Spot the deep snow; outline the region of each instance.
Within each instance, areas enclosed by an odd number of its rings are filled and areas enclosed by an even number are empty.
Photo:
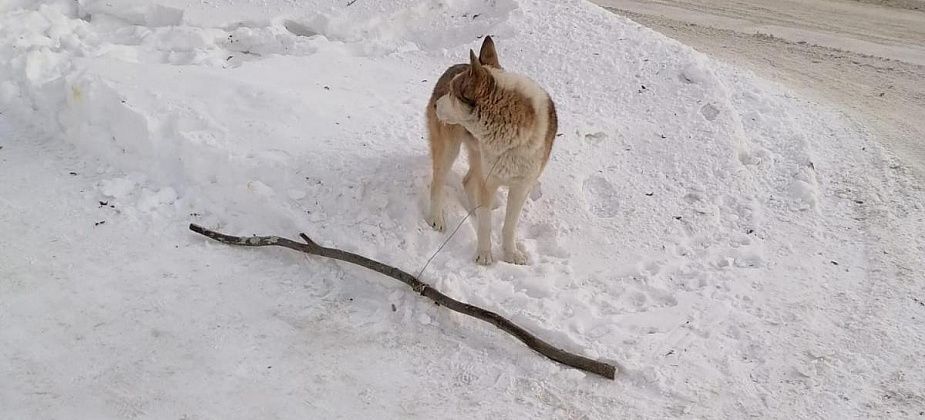
[[[110,418],[501,417],[505,418],[776,417],[918,416],[925,409],[923,244],[925,193],[884,153],[866,129],[829,110],[582,1],[505,0],[309,1],[13,1],[0,8],[0,250],[0,418]],[[391,280],[360,269],[277,250],[242,250],[211,243],[185,230],[190,221],[238,234],[310,234],[320,241],[416,271],[446,238],[424,223],[429,171],[422,112],[434,80],[446,66],[463,60],[487,32],[495,36],[503,66],[534,77],[556,99],[561,130],[549,165],[525,210],[519,232],[533,265],[474,265],[474,230],[465,225],[428,267],[423,278],[452,297],[498,311],[556,344],[622,366],[614,383],[553,364],[487,324],[447,313]],[[458,174],[450,187],[449,225],[465,217]]]

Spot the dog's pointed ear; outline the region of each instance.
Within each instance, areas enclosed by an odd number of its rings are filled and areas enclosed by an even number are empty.
[[[481,47],[479,55],[479,60],[481,64],[486,65],[492,66],[500,68],[500,65],[494,42],[490,36],[486,36]]]
[[[476,56],[473,50],[470,49],[470,74],[474,75],[478,75],[483,69],[481,64],[479,60]]]

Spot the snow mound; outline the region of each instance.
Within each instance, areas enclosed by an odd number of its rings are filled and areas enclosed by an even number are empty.
[[[0,7],[0,108],[4,114],[42,129],[99,165],[98,199],[117,204],[119,217],[170,238],[194,254],[217,250],[182,230],[190,220],[232,233],[294,234],[306,230],[322,242],[416,271],[446,239],[424,223],[430,170],[422,113],[434,81],[448,65],[463,61],[486,33],[494,35],[504,67],[534,77],[556,100],[561,128],[550,162],[524,213],[519,234],[533,264],[525,267],[497,264],[487,269],[473,264],[474,230],[465,225],[429,266],[422,278],[453,297],[495,310],[559,345],[590,356],[620,361],[625,378],[614,384],[593,383],[514,345],[503,346],[512,370],[504,373],[520,393],[531,386],[512,377],[550,374],[617,411],[623,394],[642,401],[631,409],[653,415],[767,415],[778,412],[768,404],[812,390],[820,406],[850,414],[838,395],[814,386],[814,381],[834,381],[838,375],[764,331],[809,312],[767,308],[783,294],[777,275],[806,280],[829,268],[805,259],[781,272],[782,259],[816,254],[826,213],[842,211],[839,199],[823,195],[817,166],[835,159],[817,151],[839,133],[834,117],[640,26],[581,1],[495,0],[302,1],[235,2],[49,0],[12,2]],[[281,257],[270,261],[247,260],[253,269],[287,261],[294,265],[278,271],[283,285],[272,286],[279,309],[254,307],[234,323],[247,334],[272,311],[288,325],[309,326],[327,319],[302,305],[321,305],[333,295],[357,297],[347,321],[357,328],[339,335],[410,328],[417,333],[439,326],[446,335],[457,329],[479,338],[470,347],[501,338],[483,325],[437,310],[369,273],[318,261],[297,264]],[[282,345],[260,342],[273,352],[311,345],[286,328],[273,328]],[[465,218],[459,174],[451,179],[450,226]],[[362,349],[374,358],[380,346],[421,346],[411,338],[386,339],[378,335]],[[457,366],[464,373],[455,386],[482,384],[493,376],[485,369]],[[240,349],[223,347],[215,360],[205,360],[204,382]],[[157,398],[188,401],[181,383],[166,379]],[[217,412],[240,388],[207,401],[197,414]],[[839,388],[868,401],[878,398],[858,381]],[[314,284],[309,295],[281,291],[292,282]],[[345,413],[379,413],[374,406],[340,407]],[[402,416],[395,400],[382,402],[392,417]],[[248,301],[248,290],[231,290],[232,300]],[[169,332],[202,344],[179,326]],[[419,369],[442,369],[436,356]],[[288,402],[276,402],[271,413],[287,412]],[[276,354],[296,366],[300,355]],[[384,390],[388,385],[369,378],[366,384]],[[804,332],[793,329],[779,334],[796,338]],[[181,291],[189,285],[172,281],[169,286]],[[495,226],[500,226],[503,211],[495,211]],[[832,248],[846,258],[855,251]],[[133,322],[155,322],[141,314]],[[158,416],[157,406],[140,410]],[[325,345],[350,346],[334,339]]]

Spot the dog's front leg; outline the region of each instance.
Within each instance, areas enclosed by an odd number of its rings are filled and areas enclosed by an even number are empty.
[[[446,178],[459,152],[460,146],[460,141],[448,136],[443,132],[443,137],[435,138],[440,135],[432,133],[437,129],[432,128],[431,139],[431,148],[433,172],[431,188],[430,203],[430,213],[427,219],[428,223],[436,230],[442,232],[445,228],[444,197],[443,189],[446,183]]]
[[[526,198],[533,183],[531,182],[525,182],[521,183],[516,183],[510,186],[508,193],[504,225],[502,232],[502,241],[504,256],[504,261],[514,264],[523,265],[527,264],[527,256],[521,251],[517,247],[515,236],[517,226]]]
[[[478,192],[479,203],[476,209],[477,223],[477,246],[476,263],[483,265],[489,265],[493,263],[491,241],[491,210],[493,205],[493,201],[498,188],[499,184],[496,178],[489,176],[483,183]]]

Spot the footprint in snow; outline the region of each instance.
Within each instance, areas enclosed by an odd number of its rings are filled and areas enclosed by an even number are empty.
[[[700,111],[706,120],[710,121],[714,121],[721,111],[712,104],[706,104],[701,107]]]
[[[616,190],[612,183],[600,176],[595,175],[584,180],[583,189],[591,212],[597,216],[603,218],[608,218],[616,216],[619,212],[619,198]]]
[[[593,133],[585,134],[584,137],[586,141],[593,145],[597,145],[599,144],[608,138],[607,134],[603,132],[597,132]]]

